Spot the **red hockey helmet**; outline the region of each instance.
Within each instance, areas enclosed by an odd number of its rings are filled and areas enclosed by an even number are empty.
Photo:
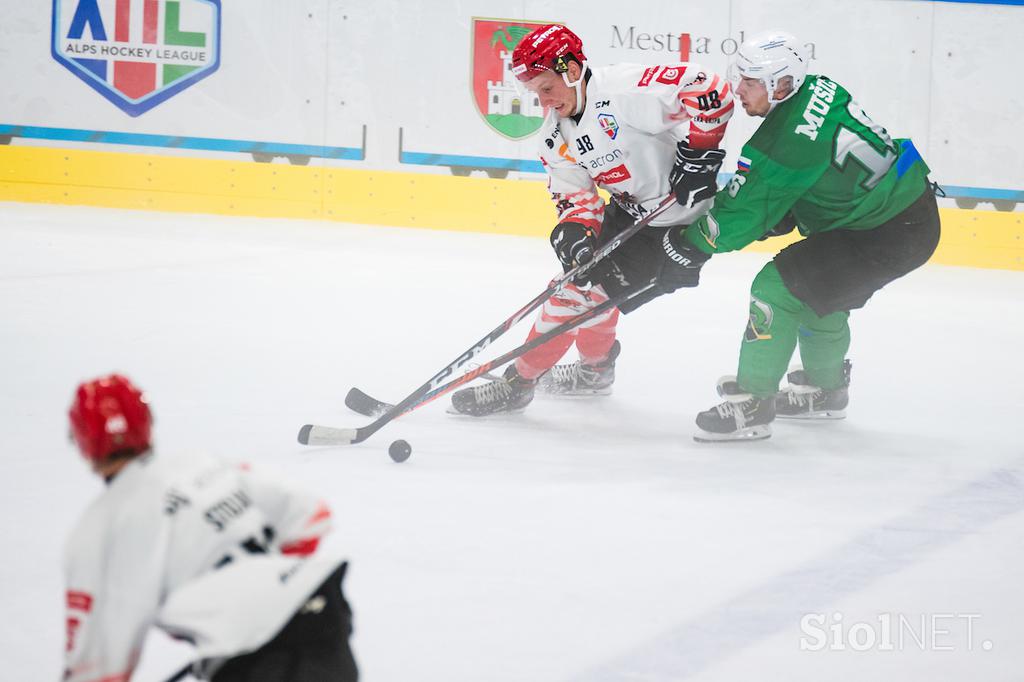
[[[586,59],[581,39],[564,25],[550,24],[536,29],[522,38],[514,50],[512,57],[512,72],[521,82],[529,81],[546,71],[551,70],[559,74],[567,72],[569,60],[575,61],[582,66]]]
[[[150,447],[152,416],[144,395],[124,376],[114,374],[85,382],[78,387],[69,411],[72,435],[83,455],[89,460],[101,462],[114,453],[124,451],[143,452]]]

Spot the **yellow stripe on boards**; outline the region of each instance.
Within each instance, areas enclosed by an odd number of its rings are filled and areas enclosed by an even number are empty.
[[[326,175],[325,218],[360,223],[477,232],[547,237],[557,217],[543,181],[520,181],[414,173],[328,169]]]
[[[942,226],[942,235],[938,249],[930,262],[952,265],[964,265],[976,267],[1024,271],[1024,213],[950,208],[940,210]]]
[[[356,223],[537,236],[547,236],[556,215],[542,181],[514,181],[283,164],[23,146],[0,147],[0,200],[57,203],[170,211],[277,217],[318,218]]]
[[[1024,271],[1024,213],[1019,212],[1011,213],[981,210],[971,210],[952,208],[940,208],[941,230],[941,240],[929,263]],[[797,232],[787,235],[753,243],[745,250],[757,252],[776,252],[801,238]]]
[[[315,166],[297,166],[246,161],[12,145],[0,147],[0,200],[97,206],[179,212],[334,220],[354,223],[547,237],[556,217],[543,181],[522,181]],[[943,236],[932,263],[1024,271],[1024,213],[941,208]],[[792,235],[754,243],[747,250],[774,253],[796,239]]]

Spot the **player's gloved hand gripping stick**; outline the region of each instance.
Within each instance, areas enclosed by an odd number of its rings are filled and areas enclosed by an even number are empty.
[[[490,369],[518,356],[591,318],[596,310],[603,311],[628,299],[628,296],[620,297],[579,316],[533,341],[541,341],[535,345],[526,344],[506,354],[507,358],[500,363],[493,361],[476,368],[471,372],[446,384],[456,371],[482,352],[488,346],[575,278],[587,271],[676,202],[675,195],[671,194],[653,210],[595,252],[591,260],[572,269],[553,281],[546,289],[501,323],[403,400],[387,411],[371,424],[358,429],[329,429],[336,433],[326,442],[316,436],[328,427],[303,426],[299,433],[299,443],[314,445],[360,443],[392,420],[481,375]],[[358,412],[372,415],[375,411],[374,405],[359,401],[361,396],[379,405],[385,405],[353,387],[346,399],[346,405]]]

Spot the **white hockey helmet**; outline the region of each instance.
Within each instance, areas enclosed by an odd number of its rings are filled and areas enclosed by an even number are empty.
[[[809,58],[805,49],[792,34],[780,31],[768,31],[754,36],[742,43],[733,62],[729,68],[729,76],[735,87],[740,78],[751,78],[760,80],[765,84],[772,106],[793,96],[805,80]],[[783,100],[775,100],[774,95],[780,80],[787,76],[792,77],[792,89]]]

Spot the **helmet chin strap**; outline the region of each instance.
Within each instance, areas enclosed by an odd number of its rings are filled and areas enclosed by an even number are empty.
[[[778,87],[778,83],[773,87],[766,81],[762,80],[766,87],[766,90],[770,93],[769,98],[769,109],[767,113],[770,114],[778,104],[784,102],[792,97],[796,94],[797,90],[796,88],[792,88],[788,94],[781,99],[775,99],[775,92]]]
[[[579,115],[583,109],[584,105],[582,90],[582,85],[584,81],[584,77],[586,72],[586,60],[581,65],[580,77],[575,81],[570,81],[568,75],[567,71],[561,73],[562,77],[565,84],[574,89],[576,96],[576,104],[573,116]]]

